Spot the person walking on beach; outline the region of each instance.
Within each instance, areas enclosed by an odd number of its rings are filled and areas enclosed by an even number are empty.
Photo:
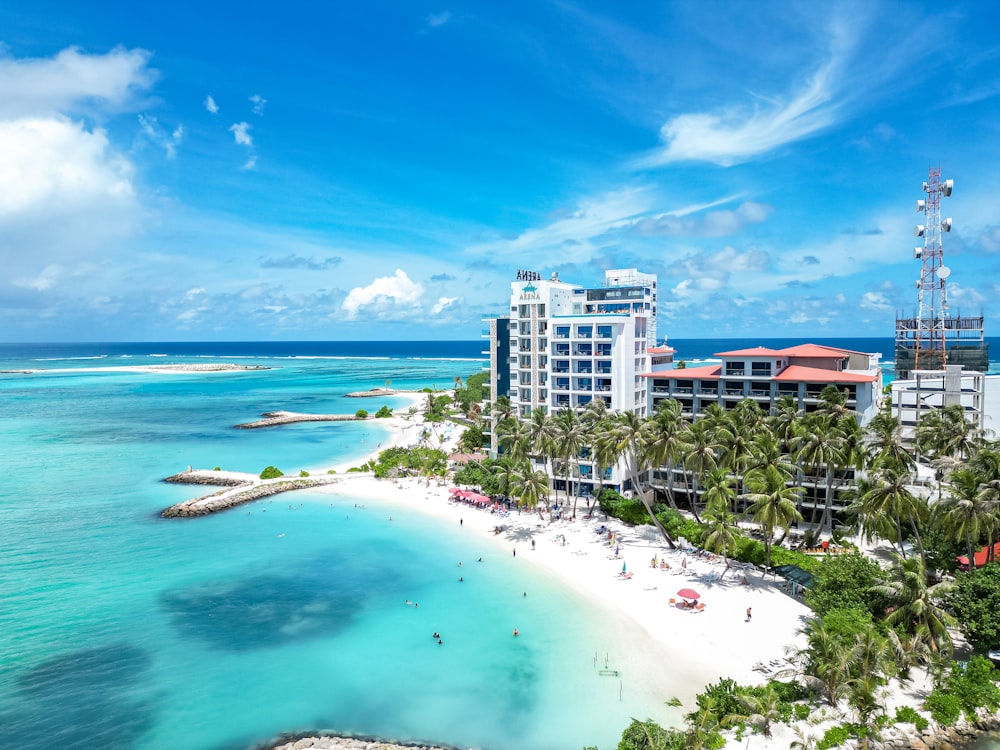
[[[516,548],[513,548],[512,552],[512,556],[515,557],[516,557]]]
[[[750,622],[751,620],[751,607],[748,607],[746,611],[746,622]]]

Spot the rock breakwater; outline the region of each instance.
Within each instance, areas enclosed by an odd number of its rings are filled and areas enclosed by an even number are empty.
[[[368,738],[354,738],[329,735],[309,736],[294,735],[281,737],[278,744],[261,746],[260,750],[460,750],[453,746],[416,744],[401,744]]]
[[[225,510],[250,502],[285,492],[331,484],[340,481],[338,477],[328,476],[288,478],[261,480],[253,475],[220,475],[214,472],[190,471],[168,477],[164,481],[175,483],[222,486],[226,488],[213,493],[181,502],[167,508],[160,513],[162,518],[183,518],[198,517]]]
[[[356,421],[364,418],[353,414],[308,414],[284,411],[263,412],[262,418],[253,422],[234,425],[235,429],[255,429],[302,422],[337,421]]]

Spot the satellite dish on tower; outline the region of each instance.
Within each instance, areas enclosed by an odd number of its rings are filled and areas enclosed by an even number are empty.
[[[949,267],[942,265],[937,269],[937,275],[940,279],[945,280],[949,277],[951,273],[951,269]]]
[[[925,211],[926,205],[926,200],[916,200],[916,211],[921,212]]]
[[[920,237],[924,236],[925,230],[924,225],[915,225],[914,232],[915,236]]]
[[[940,190],[942,194],[946,197],[952,196],[953,188],[953,180],[949,179],[944,181],[940,183]]]

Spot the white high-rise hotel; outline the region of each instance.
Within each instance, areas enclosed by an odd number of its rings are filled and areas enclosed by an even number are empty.
[[[610,411],[633,411],[641,417],[648,412],[648,379],[640,376],[670,361],[670,349],[656,349],[657,277],[634,269],[605,270],[603,285],[590,288],[561,281],[555,273],[548,280],[533,271],[518,271],[511,285],[509,315],[490,322],[491,398],[507,394],[514,412],[526,419],[535,408],[552,415],[562,409],[580,410],[593,400],[602,400]],[[579,469],[579,495],[589,495],[593,469],[584,463]],[[617,485],[609,473],[606,478]]]

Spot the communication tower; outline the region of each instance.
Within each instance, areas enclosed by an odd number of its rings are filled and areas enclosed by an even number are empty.
[[[927,197],[916,201],[916,210],[924,215],[923,223],[915,226],[914,234],[923,240],[923,246],[914,247],[913,257],[921,261],[921,274],[915,285],[918,291],[918,311],[916,317],[897,317],[895,347],[895,379],[907,379],[913,371],[943,370],[946,364],[959,364],[967,369],[985,371],[988,367],[988,350],[984,340],[983,317],[950,316],[947,294],[947,282],[952,270],[944,264],[942,236],[952,230],[952,218],[941,218],[941,198],[952,196],[953,180],[941,180],[939,168],[929,168],[927,181],[921,186]]]

